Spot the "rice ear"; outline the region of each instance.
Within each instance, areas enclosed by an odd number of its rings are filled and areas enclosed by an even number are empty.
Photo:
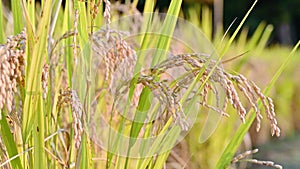
[[[14,95],[17,91],[17,87],[25,85],[25,49],[26,35],[24,30],[19,34],[15,36],[8,37],[6,44],[0,46],[0,109],[3,109],[5,104],[7,111],[10,112],[14,109],[13,108]],[[1,113],[0,118],[1,120]]]

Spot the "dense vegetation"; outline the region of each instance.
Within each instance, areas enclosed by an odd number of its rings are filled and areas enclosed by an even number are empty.
[[[38,3],[34,1],[12,0],[11,11],[0,3],[0,52],[0,167],[12,168],[243,168],[247,162],[278,168],[283,167],[273,162],[251,159],[251,155],[258,152],[251,145],[266,141],[270,136],[291,135],[298,127],[297,105],[300,99],[296,93],[300,87],[297,83],[299,55],[297,49],[300,42],[293,48],[277,46],[266,48],[274,26],[261,22],[249,38],[248,31],[242,27],[251,13],[255,12],[256,0],[251,6],[231,33],[225,32],[221,29],[213,33],[212,11],[205,5],[196,5],[188,8],[185,15],[181,10],[182,0],[172,0],[167,9],[167,14],[159,15],[155,10],[154,0],[145,0],[142,14],[136,9],[138,1],[111,4],[109,0],[73,1],[65,1],[64,7],[61,0],[53,1],[49,0]],[[185,16],[189,23],[177,17]]]

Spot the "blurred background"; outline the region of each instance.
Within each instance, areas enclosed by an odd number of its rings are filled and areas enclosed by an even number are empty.
[[[284,45],[292,45],[296,43],[300,38],[300,9],[299,11],[300,4],[300,0],[259,0],[255,8],[255,12],[251,14],[246,23],[245,26],[249,28],[249,36],[251,36],[260,22],[264,21],[269,24],[272,24],[275,28],[269,40],[269,44],[274,44],[278,43]],[[189,17],[188,13],[189,9],[201,5],[205,5],[209,7],[212,11],[214,30],[214,32],[221,27],[226,30],[232,22],[236,19],[235,24],[234,23],[229,31],[233,32],[242,18],[254,1],[255,0],[238,0],[240,1],[232,0],[183,0],[182,10],[184,14],[184,17]],[[166,12],[171,0],[157,0],[155,8],[162,12]],[[142,12],[146,0],[138,0],[138,4],[137,6],[138,10]],[[135,0],[111,0],[113,2],[129,3]],[[2,0],[4,4],[8,7],[10,6],[10,0]],[[35,1],[39,3],[39,0]]]
[[[252,13],[248,19],[245,25],[249,28],[249,36],[251,36],[260,22],[264,21],[268,23],[273,25],[275,29],[270,38],[269,44],[279,43],[283,45],[290,45],[295,44],[300,37],[300,9],[299,11],[300,4],[300,0],[287,0],[283,1],[279,0],[259,0],[255,8],[255,12]],[[250,7],[254,1],[249,1],[243,0],[239,1],[231,0],[184,0],[182,8],[186,16],[188,10],[192,7],[199,4],[206,5],[213,11],[213,15],[214,31],[216,31],[217,26],[222,26],[226,30],[236,17],[236,22],[229,31],[233,32],[244,15]],[[160,11],[166,11],[169,4],[171,0],[160,0],[162,1],[157,1],[156,6]],[[144,0],[139,0],[139,10],[143,10],[143,6]]]
[[[300,0],[287,0],[283,1],[279,0],[260,0],[257,4],[253,13],[251,14],[246,23],[245,26],[249,28],[249,36],[251,36],[260,22],[264,21],[268,23],[268,24],[272,24],[275,28],[270,38],[269,44],[279,43],[283,45],[293,45],[299,40],[300,36],[300,9],[299,11],[300,4]],[[250,7],[254,1],[240,0],[242,1],[228,0],[183,0],[183,4],[182,8],[185,15],[188,15],[187,11],[192,7],[199,5],[199,4],[206,5],[213,11],[213,17],[214,31],[216,31],[217,27],[223,26],[224,29],[227,29],[232,22],[236,19],[235,23],[229,31],[233,32],[244,15]],[[160,0],[162,1],[157,1],[156,6],[161,12],[166,11],[169,4],[171,0]],[[139,0],[139,10],[142,11],[144,0]]]
[[[224,58],[231,58],[247,52],[239,58],[224,65],[225,68],[234,71],[239,72],[255,82],[263,89],[268,85],[277,70],[289,54],[292,48],[300,40],[300,0],[259,0],[233,45]],[[300,168],[300,82],[299,78],[300,74],[300,52],[298,50],[289,65],[273,88],[270,97],[274,99],[274,102],[279,124],[282,130],[282,135],[279,139],[271,136],[268,124],[265,120],[259,133],[255,132],[255,122],[245,139],[245,145],[244,150],[248,148],[247,141],[250,141],[250,148],[259,148],[261,151],[254,158],[270,160],[280,164],[289,169]],[[252,4],[255,0],[183,0],[182,10],[180,15],[202,29],[205,34],[214,44],[218,44],[228,28],[228,35],[233,33]],[[229,133],[224,131],[225,127],[232,129],[237,126],[236,122],[238,118],[233,115],[225,122],[220,124],[212,139],[201,145],[196,142],[194,137],[197,136],[197,122],[186,139],[186,140],[176,147],[178,153],[184,161],[189,161],[189,168],[209,168],[215,164],[223,150],[224,145],[229,141],[221,137]],[[157,11],[166,12],[171,0],[157,0],[155,7]],[[145,0],[139,0],[137,4],[137,9],[142,13]],[[111,3],[130,4],[131,0],[113,1]],[[2,0],[6,8],[10,8],[10,0]],[[246,168],[265,168],[261,166],[253,165]],[[5,18],[13,17],[8,13],[5,13]],[[232,128],[227,126],[231,122]],[[204,120],[199,119],[199,123]],[[217,140],[220,142],[213,142]]]

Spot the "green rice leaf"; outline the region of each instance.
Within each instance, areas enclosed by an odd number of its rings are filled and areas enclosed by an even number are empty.
[[[11,1],[12,9],[14,24],[14,34],[17,34],[21,32],[23,28],[22,12],[20,9],[21,9],[21,5],[20,2],[22,1],[18,0],[13,0]]]
[[[7,150],[7,152],[10,158],[18,154],[18,151],[16,145],[17,145],[15,142],[9,126],[5,117],[3,113],[2,115],[2,119],[0,119],[0,122],[1,136]],[[17,169],[21,169],[23,168],[21,162],[20,158],[18,157],[11,161],[10,162],[12,168]],[[1,113],[2,113],[1,109],[0,112]]]
[[[4,31],[5,29],[3,21],[3,16],[2,5],[2,1],[0,1],[0,44],[4,44],[5,42],[5,32]]]
[[[249,15],[253,9],[257,2],[257,0],[255,0],[255,1],[244,17],[237,28],[233,34],[230,38],[228,42],[227,42],[225,46],[222,50],[220,54],[221,57],[225,56],[224,55],[228,50],[232,43],[236,37],[238,33],[242,27]]]

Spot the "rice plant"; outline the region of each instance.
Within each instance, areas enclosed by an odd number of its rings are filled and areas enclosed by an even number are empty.
[[[201,167],[220,168],[234,167],[238,163],[245,161],[278,168],[283,168],[273,162],[246,158],[257,152],[257,150],[249,150],[236,156],[235,154],[252,123],[256,118],[256,130],[260,131],[263,115],[269,122],[272,135],[280,136],[281,130],[277,121],[273,100],[268,94],[300,44],[294,47],[288,58],[277,71],[266,90],[262,91],[254,81],[237,72],[228,70],[222,65],[234,59],[227,60],[223,58],[232,47],[239,31],[256,3],[251,7],[233,35],[217,40],[217,36],[212,40],[210,21],[197,21],[204,31],[179,18],[182,0],[172,0],[166,14],[159,14],[154,10],[154,1],[146,0],[143,14],[136,9],[138,1],[114,4],[108,0],[74,1],[66,0],[64,8],[61,1],[42,1],[40,5],[34,1],[12,1],[13,26],[8,18],[2,18],[1,13],[6,12],[0,1],[0,43],[0,84],[0,166],[6,168],[170,168],[192,168],[189,162],[181,159],[178,146],[186,140],[195,142],[190,147],[197,145],[205,146],[205,141],[219,143],[220,149],[215,152],[209,152],[207,158],[215,158],[213,162]],[[262,51],[270,32],[258,29],[256,34],[265,35],[259,41],[253,37],[245,48],[258,48]],[[224,122],[231,122],[223,133],[224,138],[214,135],[219,132],[218,127],[224,126]],[[251,55],[247,55],[237,66],[238,71]],[[207,122],[203,121],[203,112],[207,112]],[[200,127],[195,123],[200,117],[202,121]],[[237,131],[235,116],[240,119]],[[13,27],[13,32],[5,28]],[[197,130],[198,134],[194,135],[193,129]],[[211,41],[215,41],[214,46]]]

